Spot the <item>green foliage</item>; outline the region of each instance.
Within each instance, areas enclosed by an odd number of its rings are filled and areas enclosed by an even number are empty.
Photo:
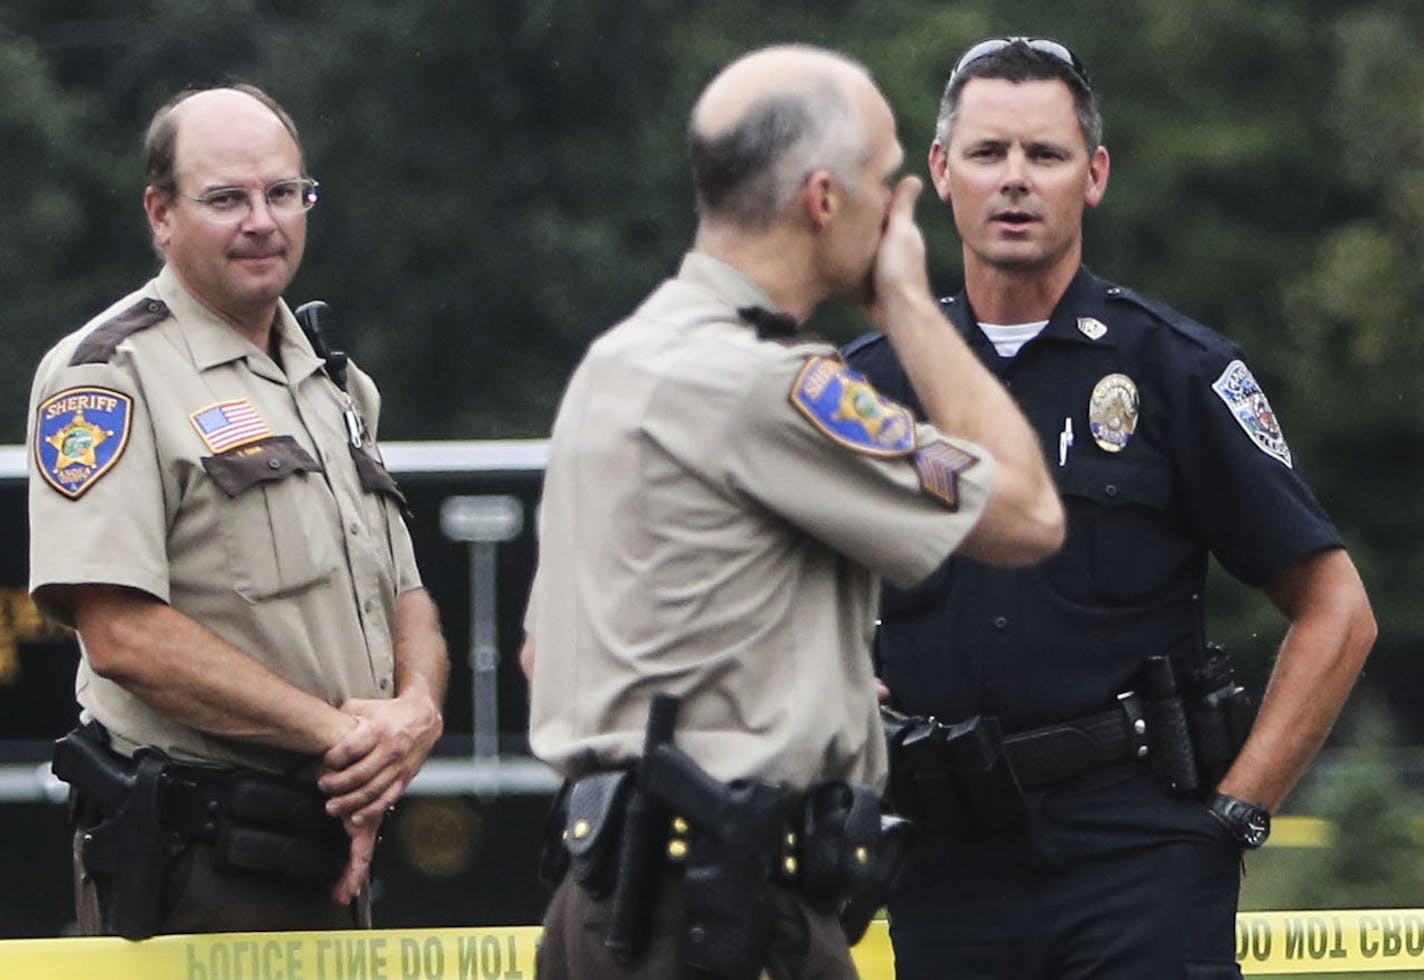
[[[1403,780],[1400,752],[1388,747],[1398,739],[1385,711],[1377,706],[1357,713],[1358,722],[1346,745],[1300,794],[1295,810],[1330,822],[1334,829],[1327,846],[1309,849],[1269,847],[1248,857],[1248,872],[1243,893],[1243,907],[1281,909],[1411,907],[1417,903],[1418,883],[1424,876],[1424,795]]]

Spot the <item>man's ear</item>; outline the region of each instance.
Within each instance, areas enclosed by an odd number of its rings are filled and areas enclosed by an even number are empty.
[[[840,209],[840,191],[835,179],[829,171],[817,170],[808,175],[802,187],[801,196],[808,219],[813,227],[818,231],[824,230],[831,222]]]
[[[1110,169],[1110,159],[1107,149],[1100,145],[1091,156],[1090,160],[1087,185],[1085,189],[1084,200],[1087,207],[1096,207],[1105,196]]]
[[[948,174],[948,149],[937,137],[932,143],[928,157],[929,171],[931,182],[941,200],[948,203],[951,198]]]
[[[155,241],[161,249],[166,247],[171,237],[171,213],[175,203],[170,195],[165,194],[150,185],[144,191],[144,206]]]

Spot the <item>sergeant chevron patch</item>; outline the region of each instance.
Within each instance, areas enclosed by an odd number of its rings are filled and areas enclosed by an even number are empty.
[[[913,463],[919,476],[922,488],[926,494],[939,500],[951,511],[957,511],[959,504],[957,485],[957,475],[978,463],[978,458],[973,455],[947,443],[938,441],[925,446],[913,454]]]

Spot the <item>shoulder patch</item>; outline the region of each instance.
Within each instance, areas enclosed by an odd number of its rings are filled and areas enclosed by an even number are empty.
[[[1240,359],[1230,362],[1211,387],[1231,411],[1233,416],[1260,450],[1277,459],[1288,467],[1292,467],[1292,456],[1278,421],[1264,393],[1245,364]]]
[[[38,470],[49,485],[70,499],[77,499],[105,474],[119,459],[127,445],[132,419],[132,398],[119,392],[99,387],[68,388],[39,404],[34,449]]]
[[[957,487],[957,475],[980,462],[977,457],[945,442],[936,441],[915,452],[913,462],[924,492],[940,501],[949,511],[957,511],[959,507],[959,497]]]
[[[129,336],[138,331],[152,326],[170,315],[165,303],[157,299],[145,298],[96,327],[79,344],[69,362],[70,366],[97,363],[107,363],[112,357],[118,345]]]
[[[808,359],[797,376],[789,396],[792,404],[814,427],[834,443],[857,452],[880,457],[902,457],[916,450],[916,432],[913,418],[908,409],[881,396],[865,378],[834,357],[817,356]]]

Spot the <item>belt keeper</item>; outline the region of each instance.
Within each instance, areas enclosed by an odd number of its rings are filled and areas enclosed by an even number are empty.
[[[1118,701],[1127,719],[1129,736],[1131,741],[1133,758],[1145,759],[1149,753],[1148,736],[1148,724],[1144,715],[1140,701],[1135,691],[1128,691],[1118,695]]]

